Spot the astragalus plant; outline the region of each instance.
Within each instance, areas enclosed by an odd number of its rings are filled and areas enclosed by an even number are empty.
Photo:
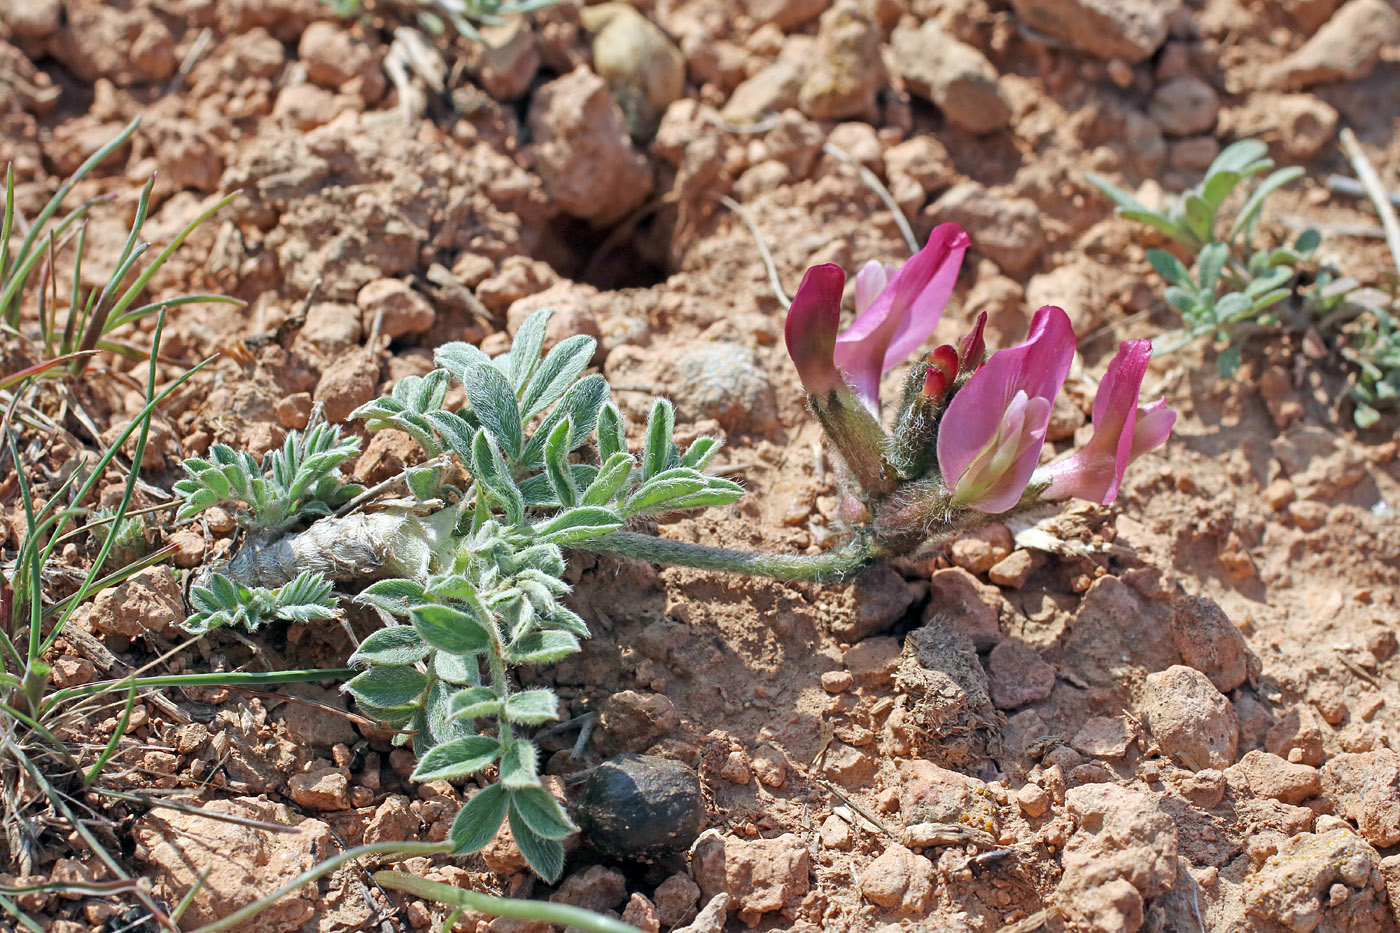
[[[812,408],[842,461],[843,540],[820,555],[753,553],[665,539],[632,527],[651,516],[733,503],[744,493],[739,484],[704,472],[720,444],[703,436],[682,450],[673,441],[674,409],[657,398],[636,446],[602,374],[584,374],[596,348],[593,338],[573,335],[542,355],[549,310],[523,323],[509,352],[493,358],[467,343],[439,347],[434,372],[406,379],[356,413],[371,430],[395,427],[415,437],[429,458],[403,475],[409,498],[373,501],[346,488],[338,470],[354,445],[324,426],[293,436],[261,465],[224,447],[188,464],[186,515],[215,504],[232,504],[249,535],[242,551],[196,588],[194,628],[277,617],[303,619],[332,612],[331,582],[368,584],[357,596],[387,622],[362,642],[350,662],[364,671],[345,685],[364,711],[400,728],[419,754],[416,779],[452,779],[493,770],[496,780],[470,798],[454,822],[451,838],[458,854],[483,848],[506,820],[530,865],[550,881],[560,876],[571,820],[541,782],[528,728],[559,717],[559,701],[549,689],[519,687],[512,669],[555,662],[579,650],[588,623],[561,603],[569,549],[784,579],[844,581],[873,563],[1014,511],[1071,495],[1112,502],[1129,460],[1165,440],[1176,415],[1159,402],[1138,406],[1150,345],[1128,340],[1108,369],[1094,409],[1095,436],[1079,453],[1055,465],[1038,467],[1052,402],[1069,369],[1075,343],[1064,311],[1048,307],[1036,313],[1027,342],[983,359],[982,322],[962,341],[917,358],[888,433],[879,420],[878,382],[930,336],[943,310],[969,241],[960,228],[944,224],[901,270],[873,262],[857,278],[855,324],[837,336],[844,272],[830,264],[809,269],[788,313],[787,342]],[[442,408],[452,381],[463,389],[468,405],[456,411]]]

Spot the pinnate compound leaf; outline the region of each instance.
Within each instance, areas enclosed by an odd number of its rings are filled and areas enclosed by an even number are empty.
[[[480,850],[493,840],[506,816],[510,800],[510,793],[502,784],[494,784],[474,794],[459,811],[451,826],[450,835],[456,855],[467,855]]]
[[[592,481],[586,488],[582,498],[582,504],[586,506],[603,506],[611,502],[627,481],[635,464],[635,459],[628,453],[620,451],[609,456],[600,468]]]
[[[499,769],[501,783],[510,789],[538,786],[540,782],[538,771],[538,753],[533,743],[524,739],[517,739],[502,753]]]
[[[680,459],[681,466],[703,471],[720,448],[720,441],[716,438],[706,435],[697,438],[692,442]]]
[[[627,452],[625,423],[617,404],[609,402],[601,409],[597,426],[599,456],[604,462],[609,462],[618,454]]]
[[[509,377],[515,391],[523,390],[540,361],[540,355],[545,339],[548,322],[555,312],[553,308],[545,308],[533,313],[521,324],[514,337],[509,355]]]
[[[574,481],[568,458],[570,454],[569,441],[572,429],[570,419],[565,417],[551,430],[545,446],[545,462],[546,474],[557,501],[565,508],[571,508],[579,503],[579,490]]]
[[[411,779],[421,782],[457,778],[476,773],[494,762],[501,752],[500,743],[497,739],[487,736],[471,735],[438,745],[429,750],[421,757]]]
[[[505,702],[503,713],[510,722],[534,725],[558,719],[558,701],[553,692],[547,689],[531,689],[512,694]]]
[[[471,654],[485,651],[490,644],[488,633],[476,616],[442,604],[431,604],[412,609],[411,616],[413,625],[427,643],[440,650],[459,655]]]
[[[374,707],[392,708],[410,704],[417,700],[428,687],[428,676],[413,668],[405,666],[376,665],[349,681],[343,688],[359,701]]]
[[[519,525],[524,519],[524,501],[519,489],[507,472],[493,440],[485,429],[478,431],[473,442],[472,455],[472,469],[474,477],[494,501],[505,510],[507,524]]]
[[[649,414],[642,464],[642,480],[649,480],[667,469],[673,449],[674,407],[669,400],[657,398]]]
[[[513,801],[510,807],[510,823],[513,837],[522,854],[535,872],[548,883],[554,884],[562,874],[565,853],[562,843],[554,839],[546,838],[533,832],[523,820]]]
[[[463,342],[452,342],[441,346],[434,352],[435,365],[447,370],[460,384],[467,369],[481,363],[489,363],[490,357],[474,345]]]
[[[545,542],[565,547],[571,543],[608,534],[623,527],[625,521],[612,510],[598,506],[581,506],[564,512],[536,526],[534,530],[537,536]]]
[[[473,719],[481,717],[497,715],[502,709],[503,703],[489,687],[475,686],[456,691],[449,703],[449,716],[453,719]]]
[[[610,389],[602,374],[594,373],[579,380],[572,385],[558,403],[542,421],[526,446],[520,461],[526,466],[534,468],[542,465],[546,440],[556,424],[567,416],[571,424],[569,450],[574,450],[587,441],[597,426],[600,413],[608,401]]]
[[[563,838],[577,831],[577,827],[569,818],[556,798],[542,786],[537,784],[530,787],[522,787],[511,791],[511,804],[531,830],[544,838],[557,839]]]
[[[455,655],[445,652],[437,652],[433,657],[433,670],[437,677],[448,683],[460,686],[470,686],[480,683],[479,655]]]
[[[363,640],[349,660],[352,666],[365,664],[410,665],[426,657],[431,649],[414,628],[403,625],[396,625],[378,630]]]
[[[593,337],[580,334],[565,339],[549,351],[527,388],[521,402],[522,420],[528,421],[562,396],[569,386],[577,380],[593,356],[596,349],[596,341]]]
[[[468,369],[464,375],[463,386],[474,413],[502,450],[513,459],[518,459],[521,453],[522,439],[521,415],[514,391],[503,375],[491,365],[478,365]]]
[[[413,607],[427,604],[423,585],[413,580],[396,578],[378,581],[367,587],[356,597],[356,601],[373,606],[395,616],[406,616]]]
[[[514,663],[524,663],[541,664],[552,663],[577,652],[580,648],[578,641],[572,634],[560,631],[537,631],[525,634],[512,644],[507,651],[508,658]]]

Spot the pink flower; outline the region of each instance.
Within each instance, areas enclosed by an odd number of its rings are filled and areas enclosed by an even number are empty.
[[[988,513],[1005,512],[1017,503],[1035,471],[1054,400],[1066,378],[1074,355],[1075,339],[1067,314],[1059,307],[1044,306],[1034,314],[1026,343],[994,353],[949,403],[939,426],[937,453],[939,466],[955,506],[970,507]]]
[[[833,361],[845,274],[839,266],[829,263],[811,267],[806,272],[791,303],[785,323],[785,339],[788,351],[798,370],[799,378],[809,394],[823,400],[833,389],[844,388],[845,384]]]
[[[1109,366],[1096,394],[1093,411],[1094,434],[1088,444],[1071,456],[1046,468],[1051,483],[1042,495],[1048,499],[1074,497],[1109,504],[1115,499],[1127,467],[1132,460],[1165,442],[1176,420],[1176,411],[1165,407],[1165,398],[1142,406],[1137,403],[1151,350],[1150,340],[1125,340]]]
[[[787,345],[809,394],[823,396],[835,388],[831,379],[841,373],[867,408],[878,413],[879,378],[915,351],[933,333],[953,288],[970,239],[958,225],[949,223],[936,227],[924,247],[899,269],[872,261],[861,270],[856,279],[856,319],[844,333],[835,336],[844,274],[834,264],[809,268],[789,310],[786,326]]]

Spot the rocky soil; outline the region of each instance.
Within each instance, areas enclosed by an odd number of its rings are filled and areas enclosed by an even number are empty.
[[[122,248],[141,182],[157,173],[147,237],[161,244],[225,192],[242,191],[154,281],[157,294],[220,289],[248,302],[238,311],[178,308],[163,347],[164,379],[218,349],[226,355],[159,412],[139,504],[159,503],[186,458],[222,441],[260,455],[304,423],[316,401],[336,421],[404,376],[428,371],[435,345],[465,339],[497,353],[531,310],[557,308],[551,337],[590,332],[625,413],[639,425],[655,392],[677,401],[679,434],[724,436],[720,466],[753,491],[729,512],[671,521],[660,532],[687,540],[802,551],[822,548],[836,510],[834,477],[780,341],[783,315],[747,226],[717,198],[739,201],[763,236],[789,294],[808,264],[906,256],[892,213],[856,169],[879,176],[921,239],[937,221],[963,223],[974,246],[940,336],[952,337],[985,310],[991,348],[1020,339],[1034,307],[1061,304],[1080,335],[1080,357],[1050,431],[1056,452],[1083,438],[1096,376],[1124,337],[1156,336],[1176,323],[1143,256],[1154,236],[1112,213],[1083,173],[1104,172],[1150,203],[1193,184],[1223,144],[1252,135],[1309,175],[1277,197],[1264,230],[1281,240],[1302,222],[1324,225],[1323,256],[1366,284],[1385,284],[1388,256],[1377,238],[1338,232],[1377,226],[1368,206],[1328,190],[1339,126],[1354,128],[1392,190],[1397,183],[1400,11],[1385,0],[836,0],[675,0],[585,7],[573,0],[486,31],[490,49],[438,37],[418,72],[397,65],[391,9],[348,23],[314,0],[0,0],[0,162],[14,163],[17,207],[32,218],[67,173],[139,113],[141,131],[73,197],[115,196],[92,213],[84,272],[94,283]],[[1167,394],[1182,415],[1172,442],[1135,465],[1113,509],[1077,505],[1031,525],[996,526],[842,586],[794,585],[575,556],[573,604],[595,630],[582,655],[530,674],[600,724],[578,761],[571,734],[546,741],[550,772],[564,780],[621,751],[647,752],[685,762],[703,782],[706,830],[687,856],[645,864],[577,848],[556,890],[533,879],[508,837],[474,857],[391,864],[447,883],[610,910],[645,930],[760,930],[1389,931],[1400,929],[1400,556],[1393,506],[1400,496],[1393,423],[1359,434],[1349,423],[1342,366],[1278,338],[1251,343],[1238,381],[1220,382],[1209,349],[1155,359],[1145,395]],[[116,851],[172,906],[208,871],[182,922],[189,928],[221,918],[335,851],[364,842],[442,839],[470,787],[407,782],[414,763],[329,685],[262,693],[189,689],[139,703],[113,772],[133,792],[174,794],[194,811],[94,802],[114,826]],[[186,610],[182,588],[158,567],[103,595],[77,618],[86,635],[60,641],[60,684],[129,672],[339,667],[352,644],[335,624],[218,634],[172,654]],[[438,929],[445,909],[375,889],[367,859],[303,889],[239,929],[274,933]],[[137,928],[122,898],[39,894],[22,903],[52,933]],[[141,403],[125,359],[110,357],[75,394],[100,431],[124,425]],[[233,521],[220,513],[161,531],[185,573],[229,550]],[[371,436],[354,469],[363,482],[394,476],[418,451],[405,434]],[[100,880],[97,862],[52,834],[34,875]],[[23,516],[12,477],[0,485],[0,549],[11,558]],[[45,477],[82,448],[77,427],[47,448]],[[498,933],[536,928],[468,914],[456,929]],[[117,724],[110,710],[87,722],[87,741],[103,742]],[[378,623],[351,612],[357,638]]]

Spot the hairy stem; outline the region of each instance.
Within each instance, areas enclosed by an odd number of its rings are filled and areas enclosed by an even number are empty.
[[[572,547],[593,552],[715,571],[762,575],[778,579],[820,582],[840,582],[848,580],[881,556],[867,539],[862,537],[840,547],[818,555],[778,554],[736,550],[673,540],[646,534],[622,531],[574,543]]]
[[[487,915],[533,921],[598,933],[641,933],[635,926],[578,907],[541,901],[502,898],[430,880],[402,872],[385,870],[376,872],[373,877],[377,884],[447,905],[468,908]]]

